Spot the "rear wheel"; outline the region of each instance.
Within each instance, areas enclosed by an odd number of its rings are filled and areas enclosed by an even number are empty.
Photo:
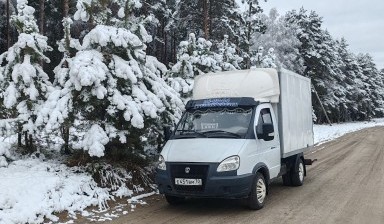
[[[302,186],[304,181],[305,169],[303,160],[300,158],[299,160],[298,158],[297,165],[296,163],[295,168],[291,174],[292,185],[295,186]]]
[[[248,199],[248,204],[250,209],[257,210],[261,209],[264,206],[267,193],[267,185],[264,177],[261,173],[257,172],[256,175],[252,185],[252,189]]]
[[[177,205],[182,203],[186,200],[185,199],[184,197],[180,197],[168,195],[165,195],[166,201],[171,205]]]

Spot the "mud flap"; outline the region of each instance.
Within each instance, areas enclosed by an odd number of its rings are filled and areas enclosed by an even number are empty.
[[[315,161],[316,163],[317,159],[312,159],[314,160],[310,159],[304,159],[304,165],[312,165]]]

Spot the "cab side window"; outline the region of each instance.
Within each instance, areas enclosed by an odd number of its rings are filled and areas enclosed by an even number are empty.
[[[268,124],[272,125],[272,131],[274,131],[273,128],[273,124],[271,112],[269,108],[265,108],[260,111],[260,115],[258,121],[256,132],[257,132],[257,137],[258,139],[262,139],[263,127],[264,124]],[[274,138],[275,137],[271,136],[270,140],[273,140]]]

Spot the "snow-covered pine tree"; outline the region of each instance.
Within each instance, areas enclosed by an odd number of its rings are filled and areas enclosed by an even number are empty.
[[[264,33],[255,33],[252,37],[252,41],[253,45],[251,47],[252,51],[256,52],[259,46],[262,46],[266,49],[274,48],[274,54],[276,57],[274,64],[276,65],[302,74],[304,70],[303,64],[303,60],[300,55],[299,48],[301,44],[296,35],[296,28],[294,27],[283,18],[285,17],[280,17],[276,9],[271,9],[268,15],[262,15],[261,19],[266,26],[266,29]],[[255,61],[256,59],[254,54],[254,59],[251,59],[251,61]],[[267,53],[266,57],[269,57]]]
[[[372,57],[368,54],[359,54],[357,57],[357,61],[362,70],[362,80],[365,85],[365,89],[368,94],[367,98],[363,99],[364,103],[360,109],[367,112],[367,116],[366,118],[370,119],[374,117],[382,117],[384,114],[384,101],[383,78],[380,73],[377,69],[373,61]]]
[[[167,1],[167,3],[174,11],[172,16],[170,19],[166,28],[171,35],[174,42],[179,43],[187,38],[190,33],[195,33],[196,36],[202,37],[212,42],[214,46],[222,41],[224,35],[228,35],[228,42],[233,43],[237,46],[242,42],[243,38],[244,29],[242,29],[244,22],[239,6],[234,0],[201,0],[183,1],[178,0],[174,1]],[[176,55],[176,48],[174,52]]]
[[[268,68],[277,68],[276,61],[276,57],[274,48],[269,48],[267,54],[263,57],[262,61],[263,67]]]
[[[55,70],[57,82],[62,89],[57,95],[59,104],[51,110],[56,113],[47,113],[43,120],[62,122],[71,115],[76,119],[72,125],[74,132],[83,132],[78,141],[73,143],[74,148],[84,149],[92,156],[100,157],[105,155],[105,150],[119,154],[130,155],[130,159],[142,159],[144,145],[153,138],[157,139],[162,125],[171,123],[178,119],[183,105],[178,93],[173,90],[161,77],[166,71],[166,67],[154,58],[145,54],[146,43],[152,38],[148,35],[140,18],[136,18],[132,11],[141,7],[140,1],[107,1],[99,4],[113,4],[109,8],[105,8],[106,13],[100,7],[97,11],[91,11],[90,5],[98,6],[99,1],[78,1],[75,18],[87,21],[91,18],[101,24],[97,25],[84,37],[81,49],[73,57],[66,59],[69,68],[60,67]],[[60,109],[68,104],[68,111]]]
[[[170,52],[169,42],[170,36],[165,29],[172,15],[172,12],[168,5],[166,0],[144,0],[143,4],[147,7],[143,7],[145,10],[141,13],[144,15],[148,15],[145,26],[149,33],[152,37],[153,41],[147,44],[148,47],[146,51],[148,55],[154,56],[163,63],[167,64]]]
[[[211,51],[212,43],[208,41],[203,38],[196,39],[195,34],[191,33],[187,41],[182,41],[179,46],[177,57],[177,62],[172,68],[168,76],[169,81],[175,90],[181,93],[182,99],[187,100],[191,97],[192,93],[194,77],[198,75],[206,73],[211,72],[221,71],[221,67],[218,64],[217,60],[217,55]]]
[[[179,0],[175,0],[177,1],[173,1],[174,7],[173,5],[174,11],[172,17],[167,26],[170,31],[174,32],[176,42],[180,42],[181,40],[185,40],[188,36],[189,33],[194,33],[198,36],[204,36],[203,29],[203,7],[201,1],[197,0],[185,1]]]
[[[75,55],[77,51],[81,50],[81,46],[79,40],[72,38],[70,32],[73,21],[69,17],[63,18],[64,38],[58,41],[58,50],[63,53],[63,57],[58,66],[54,69],[55,77],[53,85],[55,88],[50,92],[46,101],[36,120],[36,124],[39,126],[44,127],[47,133],[56,133],[59,129],[64,143],[64,152],[69,155],[70,152],[69,146],[70,128],[75,122],[75,115],[73,105],[73,97],[72,93],[65,85],[70,78],[69,75],[69,69],[71,58]]]
[[[36,129],[35,122],[42,104],[46,98],[46,94],[51,86],[51,84],[48,79],[48,75],[45,73],[40,65],[41,61],[50,62],[49,58],[43,55],[45,52],[51,50],[47,43],[47,37],[40,35],[36,22],[33,14],[35,10],[29,6],[27,0],[17,0],[17,15],[12,16],[12,21],[19,32],[18,41],[3,54],[0,57],[0,64],[5,61],[5,66],[3,69],[3,105],[12,113],[9,117],[18,118],[20,131],[24,132],[26,137],[25,145],[32,150],[33,137],[36,133]]]
[[[244,58],[243,64],[243,68],[251,68],[251,58],[258,53],[252,50],[252,46],[255,45],[252,37],[257,33],[264,33],[266,28],[266,27],[261,18],[262,12],[263,12],[259,4],[259,0],[243,0],[247,9],[243,12],[241,25],[238,27],[239,41],[238,45],[242,52],[241,56]]]
[[[220,43],[224,35],[228,35],[228,42],[233,43],[238,46],[240,39],[239,28],[242,23],[242,13],[239,6],[235,0],[208,0],[209,6],[209,40],[215,44]]]
[[[2,54],[7,48],[7,19],[6,15],[8,15],[4,12],[6,12],[6,2],[0,1],[0,11],[4,13],[0,14],[0,49],[0,54]]]
[[[264,51],[264,47],[263,46],[259,46],[258,45],[257,50],[252,51],[254,52],[251,57],[250,60],[251,68],[262,68],[263,66]]]
[[[295,27],[297,27],[296,34],[301,43],[299,50],[305,66],[304,74],[312,79],[312,81],[324,105],[331,120],[337,121],[339,107],[344,106],[345,104],[345,97],[346,91],[340,83],[344,79],[344,75],[339,69],[338,64],[341,60],[338,54],[335,42],[327,31],[321,30],[322,18],[313,11],[309,13],[302,8],[299,12],[295,10],[288,12],[285,19]],[[326,121],[322,110],[319,102],[313,100],[313,106],[317,117],[320,122]]]
[[[236,45],[232,43],[229,43],[229,37],[228,35],[224,35],[224,39],[219,43],[217,45],[217,55],[216,53],[218,64],[224,72],[225,71],[241,69],[240,67],[240,63],[241,63],[243,59],[237,54]]]

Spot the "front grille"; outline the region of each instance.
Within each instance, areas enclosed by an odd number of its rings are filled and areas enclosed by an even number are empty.
[[[185,164],[171,164],[170,166],[171,176],[174,188],[178,191],[181,192],[200,192],[204,191],[208,171],[209,167],[208,165]],[[200,186],[192,186],[176,185],[175,182],[175,178],[181,178],[198,179],[202,179],[202,185]],[[190,167],[189,173],[185,172],[186,167]]]

